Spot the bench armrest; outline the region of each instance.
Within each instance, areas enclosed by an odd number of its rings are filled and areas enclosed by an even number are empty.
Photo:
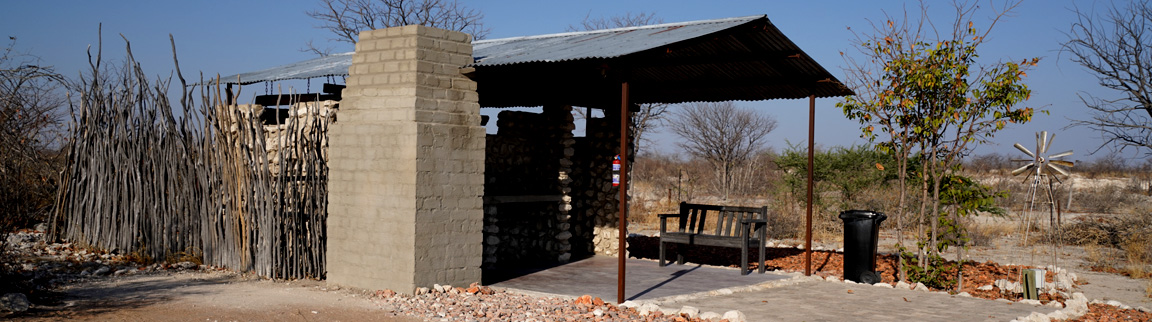
[[[676,214],[658,214],[660,221],[660,230],[659,230],[661,234],[667,232],[667,218],[677,218],[682,221],[684,220],[684,216],[678,213]]]

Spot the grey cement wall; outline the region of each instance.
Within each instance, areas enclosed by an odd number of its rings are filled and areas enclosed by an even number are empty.
[[[407,293],[434,283],[461,285],[480,281],[483,216],[482,206],[485,136],[480,120],[476,83],[461,75],[459,69],[472,61],[472,48],[468,34],[419,26],[408,26],[361,32],[341,105],[341,121],[330,128],[330,155],[327,258],[327,279],[331,283],[368,289],[388,289]]]

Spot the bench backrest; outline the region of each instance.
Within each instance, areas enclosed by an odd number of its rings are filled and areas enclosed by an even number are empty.
[[[735,237],[739,235],[739,229],[743,220],[762,219],[767,219],[767,207],[748,207],[695,204],[680,202],[680,215],[687,220],[679,221],[679,232],[688,232],[698,234],[705,234],[705,226],[714,226],[709,228],[714,231],[711,235]]]

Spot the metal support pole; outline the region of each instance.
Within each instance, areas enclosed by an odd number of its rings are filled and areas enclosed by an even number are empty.
[[[807,208],[805,238],[806,238],[805,251],[805,275],[808,276],[812,275],[812,264],[811,260],[812,254],[812,219],[813,211],[814,157],[814,141],[815,95],[810,95],[809,100],[809,121],[808,144],[807,189]]]
[[[620,190],[619,203],[619,221],[618,226],[619,230],[618,261],[618,283],[617,302],[622,304],[625,300],[625,278],[626,274],[625,263],[626,259],[627,215],[628,160],[627,152],[628,144],[628,138],[629,112],[628,108],[629,100],[629,89],[628,82],[624,81],[621,85],[620,128],[620,151],[621,163],[619,192]]]

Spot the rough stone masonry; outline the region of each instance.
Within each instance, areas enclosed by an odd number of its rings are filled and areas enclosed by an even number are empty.
[[[476,83],[462,75],[459,69],[473,60],[469,34],[419,26],[407,26],[361,32],[341,104],[341,121],[332,125],[330,132],[330,154],[327,256],[327,278],[330,283],[368,289],[388,289],[411,294],[418,287],[431,287],[434,283],[460,285],[481,281],[485,136],[480,120]]]

